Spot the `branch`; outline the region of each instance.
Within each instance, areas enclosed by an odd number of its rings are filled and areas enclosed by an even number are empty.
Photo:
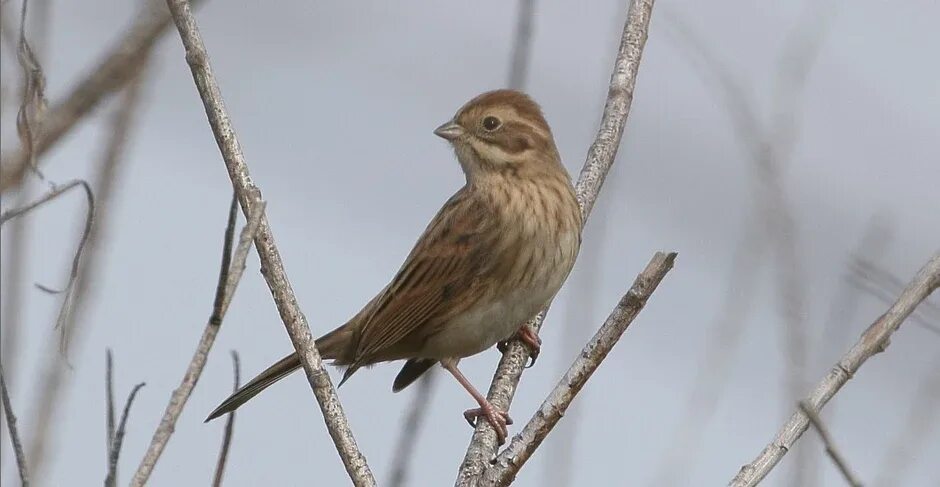
[[[110,444],[109,451],[109,464],[108,473],[104,483],[106,487],[115,487],[117,484],[117,465],[125,434],[130,410],[136,396],[140,389],[145,386],[145,383],[138,383],[134,387],[126,400],[122,415]]]
[[[233,259],[232,251],[235,222],[237,215],[237,206],[234,195],[229,211],[223,244],[222,261],[214,299],[213,310],[179,387],[173,391],[160,423],[155,431],[150,444],[131,482],[132,486],[142,487],[147,481],[162,453],[175,430],[175,425],[185,406],[205,366],[208,356],[245,267],[245,263],[252,241],[258,233],[264,214],[265,203],[259,201],[254,205],[246,223],[241,232]]]
[[[589,216],[606,177],[614,161],[621,139],[632,100],[642,52],[645,45],[654,0],[633,0],[630,5],[609,87],[608,96],[598,133],[589,151],[575,188],[584,221]],[[498,366],[488,393],[488,400],[497,408],[505,411],[509,408],[528,356],[527,348],[517,340],[512,340]],[[470,485],[476,477],[482,474],[488,460],[492,458],[497,449],[497,440],[495,432],[489,424],[481,421],[477,426],[458,474],[457,486]],[[538,331],[544,319],[544,311],[526,325]]]
[[[213,480],[212,487],[221,487],[224,471],[233,434],[235,417],[234,410],[227,418],[221,447]],[[240,361],[238,353],[232,350],[231,354],[233,363],[233,373],[234,377],[233,392],[237,391],[240,386]]]
[[[132,25],[115,45],[104,54],[99,62],[89,69],[87,76],[75,84],[69,93],[45,112],[42,118],[43,130],[34,141],[34,157],[38,158],[50,149],[75,127],[83,118],[93,112],[105,98],[118,91],[134,78],[146,61],[154,45],[172,23],[167,11],[162,8],[158,11],[152,8],[153,0],[145,0],[142,10]],[[10,154],[4,154],[0,163],[0,193],[17,186],[21,183],[26,172],[30,155],[25,147],[20,147]]]
[[[0,364],[0,393],[2,393],[2,403],[5,414],[7,426],[10,438],[17,464],[22,487],[29,487],[29,479],[23,447],[19,435],[16,424],[16,418],[13,412],[10,398],[3,372],[2,364]]]
[[[301,311],[290,284],[271,230],[266,219],[262,218],[255,241],[263,275],[269,287],[282,320],[301,361],[308,381],[323,414],[326,425],[349,475],[356,486],[375,485],[375,481],[363,455],[358,449],[341,404],[328,374],[325,370],[306,319]],[[243,211],[247,213],[260,201],[260,190],[252,181],[233,126],[226,111],[219,87],[212,72],[206,50],[188,1],[184,0],[166,0],[186,50],[186,59],[191,69],[197,89],[203,101],[208,119]]]
[[[643,271],[639,274],[629,291],[625,294],[599,330],[585,346],[578,357],[519,434],[514,437],[507,448],[497,457],[494,465],[486,470],[483,476],[482,485],[506,486],[511,483],[519,471],[559,421],[575,397],[639,313],[665,276],[672,268],[677,254],[657,252]]]
[[[864,332],[859,340],[818,384],[814,390],[804,401],[817,412],[834,396],[870,357],[885,350],[888,346],[890,337],[921,302],[940,286],[940,253],[938,253],[922,268],[889,310],[879,318]],[[809,425],[809,419],[800,412],[796,412],[781,429],[773,440],[754,461],[742,467],[730,484],[732,487],[753,486],[760,482],[777,464],[792,447]]]
[[[812,425],[818,432],[823,442],[826,452],[838,469],[849,485],[853,487],[862,487],[862,484],[851,471],[846,461],[836,447],[827,429],[818,415],[805,401],[800,401],[797,406],[807,418]]]

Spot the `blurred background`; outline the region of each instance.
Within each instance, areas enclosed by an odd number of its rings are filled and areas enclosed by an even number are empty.
[[[656,250],[679,251],[678,263],[540,450],[522,470],[515,486],[724,485],[769,442],[797,404],[940,247],[940,75],[938,1],[778,2],[661,0],[656,5],[623,144],[585,233],[581,259],[546,320],[540,362],[526,372],[511,410],[517,433]],[[508,2],[231,2],[204,0],[195,12],[222,91],[298,298],[315,335],[347,320],[390,279],[431,217],[464,180],[451,149],[431,131],[477,93],[514,83],[541,103],[568,169],[576,177],[598,126],[627,7],[626,2]],[[27,33],[45,77],[50,113],[89,75],[104,74],[117,88],[38,159],[47,181],[89,180],[98,196],[97,232],[85,254],[70,323],[68,362],[62,362],[55,324],[63,298],[34,287],[64,288],[87,210],[78,190],[2,226],[2,361],[35,485],[84,485],[100,482],[105,473],[105,349],[113,349],[118,405],[136,382],[146,382],[131,412],[119,469],[121,483],[131,477],[189,360],[211,311],[231,187],[173,25],[160,27],[150,54],[130,55],[128,84],[96,67],[130,31],[165,13],[165,5],[144,2],[30,0]],[[832,401],[822,416],[854,472],[868,485],[930,486],[940,477],[940,300],[934,295]],[[244,380],[283,356],[291,347],[253,254],[205,370],[151,479],[151,485],[206,485],[212,477],[225,422],[201,422],[232,387],[229,349],[240,352]],[[346,485],[348,481],[305,380],[296,373],[238,411],[225,485]],[[418,387],[391,394],[394,363],[359,374],[338,391],[360,446],[381,485],[391,485],[399,436]],[[474,405],[455,382],[436,378],[402,485],[450,485],[472,434],[459,413]],[[20,0],[2,2],[2,167],[21,147],[15,124],[23,76],[16,58]],[[811,429],[764,485],[844,485]],[[47,183],[31,173],[1,192],[4,211],[47,192]],[[487,387],[499,358],[495,349],[462,361],[463,370],[480,389]],[[6,430],[2,442],[3,482],[17,483]],[[126,128],[124,148],[104,165],[109,139]],[[518,36],[520,11],[532,34]]]

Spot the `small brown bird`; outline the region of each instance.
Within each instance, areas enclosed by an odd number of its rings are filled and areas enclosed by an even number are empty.
[[[466,184],[449,199],[428,226],[391,282],[348,322],[315,341],[321,356],[347,368],[340,385],[361,367],[394,360],[407,360],[393,383],[393,392],[401,391],[439,361],[474,398],[480,407],[463,413],[472,425],[482,415],[495,429],[501,443],[505,440],[511,420],[506,412],[495,409],[456,367],[461,358],[475,355],[516,334],[537,353],[541,340],[525,323],[551,301],[571,271],[580,247],[581,214],[569,176],[562,164],[550,129],[538,105],[522,92],[498,89],[478,96],[462,107],[453,118],[433,132],[451,143],[466,177]],[[275,382],[301,367],[298,356],[292,352],[233,394],[208,416],[207,421],[232,411]]]

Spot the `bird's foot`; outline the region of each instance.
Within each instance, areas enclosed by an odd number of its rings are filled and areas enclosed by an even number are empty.
[[[542,342],[541,338],[537,335],[533,329],[526,325],[525,325],[512,337],[521,341],[529,348],[530,354],[530,361],[526,367],[527,368],[533,367],[539,355]],[[509,340],[505,340],[497,343],[497,349],[504,355],[508,347]]]
[[[473,427],[476,427],[479,418],[483,416],[496,432],[499,445],[504,444],[508,434],[508,430],[507,426],[513,424],[513,421],[507,412],[501,411],[491,404],[487,402],[480,407],[466,410],[463,414],[468,423]]]

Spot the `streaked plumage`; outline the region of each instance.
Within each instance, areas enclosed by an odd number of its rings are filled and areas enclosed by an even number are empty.
[[[347,368],[343,382],[361,367],[388,361],[407,359],[392,388],[397,392],[412,382],[439,361],[480,401],[481,409],[467,412],[471,416],[486,416],[504,438],[506,415],[495,411],[456,369],[458,360],[478,353],[511,336],[553,298],[573,267],[580,245],[581,215],[569,177],[560,160],[552,135],[539,107],[527,95],[509,89],[484,93],[462,106],[453,119],[434,132],[451,142],[466,177],[466,185],[451,197],[432,220],[391,282],[349,321],[316,341],[322,357]],[[292,353],[265,371],[226,400],[209,416],[209,420],[234,410],[257,393],[301,366],[298,357]]]

